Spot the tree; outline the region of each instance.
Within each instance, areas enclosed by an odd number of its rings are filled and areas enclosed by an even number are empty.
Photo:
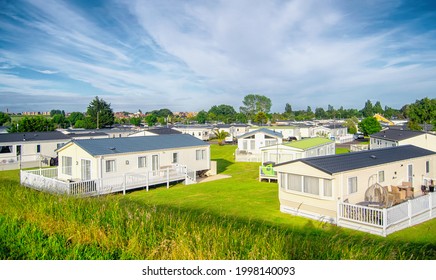
[[[206,111],[203,110],[199,112],[196,117],[198,123],[201,124],[205,124],[207,120],[208,114]]]
[[[374,114],[372,102],[369,100],[367,100],[363,109],[361,110],[363,117],[372,117]]]
[[[254,117],[254,122],[262,124],[264,124],[268,121],[268,117],[267,117],[266,113],[261,111],[262,112],[258,112]]]
[[[21,118],[18,122],[14,122],[10,128],[9,127],[8,132],[12,133],[13,132],[36,132],[51,131],[55,130],[55,126],[53,122],[50,120],[44,117],[40,116],[37,116],[33,117],[25,117]]]
[[[350,118],[346,120],[345,119],[344,126],[347,127],[348,133],[353,134],[357,133],[357,127],[358,121],[356,117],[352,117],[354,118]]]
[[[59,114],[65,116],[65,114],[64,110],[54,109],[53,108],[50,112],[50,116],[52,117],[57,114]]]
[[[211,108],[208,112],[210,116],[215,116],[215,120],[220,121],[226,123],[230,123],[235,121],[236,119],[236,112],[233,107],[229,105],[222,104],[220,105],[211,107]]]
[[[9,114],[2,112],[0,112],[0,125],[2,125],[6,123],[11,122],[11,116],[10,118]]]
[[[55,124],[60,128],[68,128],[69,124],[69,122],[65,116],[61,114],[56,114],[52,116],[52,120],[54,124]]]
[[[317,107],[315,110],[315,117],[318,119],[324,119],[328,116],[327,115],[324,109],[320,107]]]
[[[99,99],[97,95],[94,100],[92,100],[87,109],[87,115],[90,119],[90,120],[96,124],[97,129],[102,127],[111,126],[114,122],[114,115],[113,111],[110,106],[111,105],[102,99]]]
[[[360,122],[358,126],[360,131],[365,135],[367,136],[378,132],[381,131],[382,128],[380,124],[375,117],[367,117]]]
[[[85,119],[85,115],[83,113],[79,112],[73,112],[67,117],[69,118],[67,118],[70,123],[75,126],[75,123],[79,120],[83,120]]]
[[[423,129],[419,124],[414,121],[408,121],[407,126],[410,130],[421,131]]]
[[[139,127],[141,123],[141,118],[139,117],[133,117],[129,119],[130,124],[132,124]]]
[[[148,113],[148,114],[152,114],[156,116],[157,117],[168,118],[169,116],[173,116],[173,114],[171,110],[164,108],[162,109],[156,110],[152,110],[154,111]]]
[[[252,119],[256,113],[260,112],[269,113],[270,109],[272,105],[271,101],[268,97],[261,95],[254,94],[250,94],[245,96],[243,102],[244,106],[240,106],[240,112],[245,114],[246,115],[248,119]]]
[[[436,98],[430,99],[426,97],[420,100],[416,100],[416,102],[408,106],[407,115],[410,121],[419,124],[433,124],[434,128],[436,125]]]
[[[383,116],[384,112],[384,111],[382,107],[380,102],[378,101],[377,101],[374,106],[373,109],[373,113],[376,114],[374,113],[382,114]]]
[[[229,133],[223,130],[216,129],[215,131],[214,129],[214,133],[218,141],[219,146],[220,145],[223,145],[223,142],[228,135],[229,137]]]
[[[291,115],[292,113],[292,108],[290,104],[288,103],[286,103],[285,108],[285,113]]]
[[[155,125],[157,122],[157,116],[153,114],[150,114],[145,117],[145,121],[146,121],[148,126],[150,127]]]

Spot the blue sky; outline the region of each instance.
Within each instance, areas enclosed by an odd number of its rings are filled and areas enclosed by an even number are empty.
[[[221,104],[231,105],[238,111],[245,95],[252,93],[268,96],[272,101],[272,112],[283,112],[286,103],[290,103],[294,110],[329,106],[362,109],[366,100],[397,108],[425,97],[436,98],[436,1],[340,0],[295,0],[175,1],[109,0],[104,1],[0,0],[0,111],[48,111],[52,109],[62,109],[66,111],[84,111],[91,100],[97,95],[110,103],[114,111],[149,111],[166,107],[173,111],[197,111]]]

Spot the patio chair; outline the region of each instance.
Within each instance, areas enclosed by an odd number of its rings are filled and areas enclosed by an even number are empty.
[[[398,204],[399,203],[403,200],[405,199],[405,192],[399,190],[401,189],[397,186],[391,186],[391,193],[394,197],[394,204]]]
[[[414,198],[414,194],[413,187],[409,187],[405,189],[406,194],[406,198],[409,199]]]
[[[425,185],[421,185],[421,190],[423,195],[426,195],[428,193],[427,188]]]

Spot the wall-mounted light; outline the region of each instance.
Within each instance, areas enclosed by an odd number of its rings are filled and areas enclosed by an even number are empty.
[[[126,160],[125,163],[127,165],[129,165],[129,160]]]
[[[76,165],[78,165],[78,161],[76,161]]]

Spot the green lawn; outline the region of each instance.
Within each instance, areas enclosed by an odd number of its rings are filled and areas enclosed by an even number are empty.
[[[185,186],[181,184],[174,186],[169,190],[161,187],[147,192],[142,191],[129,193],[128,198],[144,202],[148,204],[167,205],[185,209],[193,209],[207,212],[221,216],[229,216],[247,219],[253,219],[265,222],[270,222],[278,224],[285,224],[295,226],[302,226],[308,222],[305,219],[284,214],[279,211],[278,188],[277,183],[258,182],[258,173],[259,163],[234,163],[233,156],[236,146],[230,145],[221,146],[215,145],[212,148],[212,153],[211,158],[218,162],[218,172],[232,176],[231,178]]]
[[[336,147],[336,151],[335,152],[336,154],[340,154],[349,153],[350,151],[350,150],[346,148]]]

